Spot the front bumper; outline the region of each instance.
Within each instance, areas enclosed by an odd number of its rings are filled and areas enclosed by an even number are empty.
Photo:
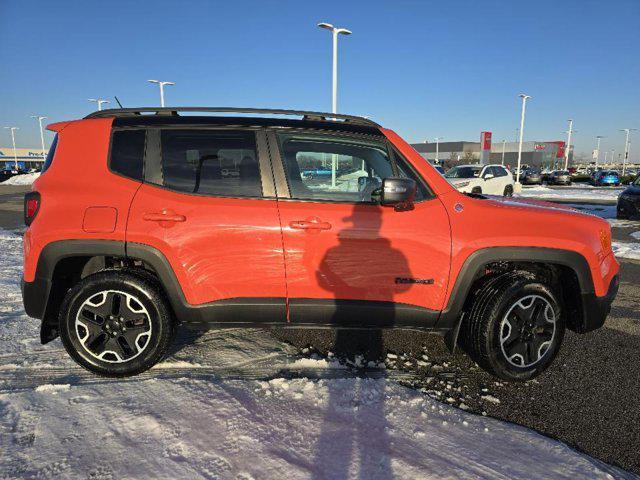
[[[624,197],[620,197],[618,201],[617,208],[618,215],[624,217],[631,217],[629,218],[640,216],[640,197],[636,200],[631,199]]]
[[[618,292],[619,286],[619,276],[616,274],[611,280],[606,296],[600,297],[596,296],[595,293],[586,294],[582,293],[583,323],[580,329],[580,333],[585,333],[599,328],[603,326],[607,317],[610,312],[611,306]]]

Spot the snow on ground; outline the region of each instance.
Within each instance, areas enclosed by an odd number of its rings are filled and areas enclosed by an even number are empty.
[[[629,259],[640,260],[640,243],[630,242],[618,242],[614,241],[612,244],[612,248],[614,253],[616,257],[621,258],[625,258]]]
[[[45,346],[38,345],[38,322],[26,317],[21,307],[19,290],[21,245],[19,235],[0,231],[0,288],[3,293],[0,316],[0,478],[153,478],[157,479],[348,478],[635,478],[629,474],[574,451],[561,443],[521,427],[458,410],[396,383],[383,369],[378,375],[358,376],[353,369],[322,360],[299,358],[291,346],[280,343],[265,331],[235,329],[195,334],[185,342],[178,342],[169,358],[158,368],[134,378],[119,380],[99,378],[76,367],[67,357],[57,340]]]
[[[40,175],[39,171],[35,173],[21,174],[13,176],[1,183],[3,185],[31,185]]]
[[[542,199],[563,199],[581,201],[597,200],[602,201],[602,200],[617,201],[618,196],[625,187],[605,187],[577,186],[581,184],[576,184],[572,187],[550,188],[546,186],[524,187],[520,194],[515,194],[515,196],[530,197]]]

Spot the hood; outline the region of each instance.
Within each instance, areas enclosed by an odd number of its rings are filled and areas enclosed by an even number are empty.
[[[545,210],[552,209],[557,211],[561,211],[577,213],[583,213],[581,211],[566,205],[545,201],[519,197],[510,197],[494,196],[484,195],[490,200],[500,205],[524,208],[529,208],[535,210]]]
[[[445,177],[447,181],[453,185],[457,185],[463,183],[467,183],[478,179],[477,177],[471,178],[447,178]]]
[[[636,185],[629,185],[622,193],[629,195],[640,195],[640,186]]]

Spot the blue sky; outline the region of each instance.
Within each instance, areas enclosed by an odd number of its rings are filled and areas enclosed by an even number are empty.
[[[0,0],[0,124],[20,126],[17,139],[20,146],[38,146],[39,136],[36,123],[29,115],[44,114],[52,121],[82,117],[94,109],[87,97],[118,98],[127,106],[158,105],[158,89],[145,81],[153,77],[178,83],[166,89],[167,105],[283,107],[329,111],[331,107],[331,34],[315,26],[321,20],[352,29],[355,34],[340,39],[339,90],[338,111],[370,116],[414,142],[441,136],[446,140],[478,140],[481,129],[494,132],[494,141],[515,139],[520,113],[520,91],[533,96],[527,108],[526,140],[565,139],[566,119],[574,118],[576,153],[593,150],[596,135],[604,135],[602,150],[623,151],[624,140],[619,128],[640,128],[640,1],[514,1],[280,1],[58,1]],[[640,130],[632,140],[632,159],[640,160]],[[0,146],[11,143],[7,131],[0,131]]]

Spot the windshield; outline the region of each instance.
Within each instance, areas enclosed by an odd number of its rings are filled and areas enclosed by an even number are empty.
[[[481,169],[480,167],[462,166],[458,166],[460,167],[455,167],[447,172],[445,175],[446,178],[474,178],[478,177]]]

